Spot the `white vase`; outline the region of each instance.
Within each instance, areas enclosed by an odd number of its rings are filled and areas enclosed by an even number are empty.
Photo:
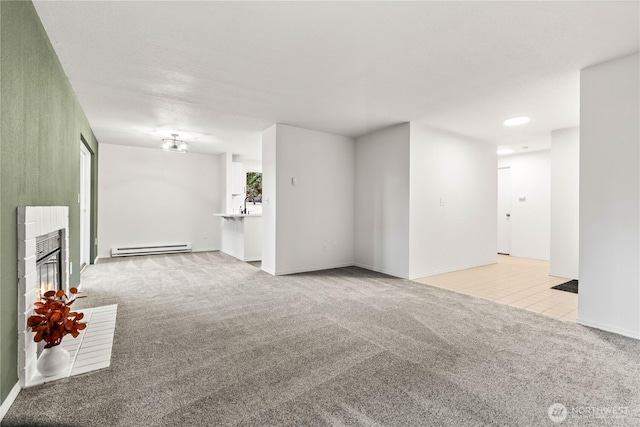
[[[50,348],[44,348],[37,361],[37,369],[44,377],[53,376],[59,374],[66,368],[68,368],[69,364],[70,356],[67,350],[58,345]]]

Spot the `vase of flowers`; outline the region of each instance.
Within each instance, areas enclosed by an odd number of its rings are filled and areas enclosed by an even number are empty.
[[[59,346],[64,336],[70,334],[75,338],[79,335],[80,331],[86,328],[86,323],[81,323],[84,313],[72,312],[70,307],[77,298],[82,298],[78,294],[77,288],[70,288],[70,298],[63,290],[46,292],[39,301],[34,303],[34,314],[28,318],[27,325],[35,334],[34,342],[44,341],[46,344],[37,362],[37,369],[44,376],[51,376],[59,374],[69,365],[69,353],[63,348]]]
[[[62,372],[65,368],[69,366],[70,356],[69,352],[65,349],[59,346],[55,346],[48,348],[44,348],[40,356],[37,361],[37,369],[43,376],[47,377],[56,375]]]

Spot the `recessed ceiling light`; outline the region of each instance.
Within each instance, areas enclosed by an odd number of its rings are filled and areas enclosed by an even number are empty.
[[[530,118],[525,116],[520,116],[522,117],[516,117],[510,118],[504,121],[504,125],[507,126],[516,126],[528,123],[530,120]]]
[[[511,149],[499,149],[495,152],[499,155],[504,155],[511,154],[515,151]]]

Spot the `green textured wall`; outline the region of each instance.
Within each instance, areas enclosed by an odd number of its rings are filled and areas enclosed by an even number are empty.
[[[0,8],[0,228],[0,401],[4,400],[17,381],[17,207],[32,205],[56,205],[69,206],[69,256],[74,268],[70,281],[71,286],[79,284],[79,211],[78,196],[80,185],[80,145],[82,136],[93,153],[93,213],[97,205],[97,164],[98,144],[52,47],[32,3],[24,1],[2,1]],[[95,242],[96,223],[95,214],[92,223],[92,242]],[[95,246],[91,252],[95,254]]]
[[[3,358],[2,356],[4,347],[2,338],[4,334],[2,315],[1,285],[2,281],[2,263],[0,263],[0,371],[3,364]],[[1,0],[0,1],[0,85],[1,87],[2,76],[1,78],[2,62],[1,54],[2,50],[1,44],[2,36],[2,9]],[[5,387],[2,384],[1,373],[0,375],[0,403],[4,401],[8,392],[3,392]],[[1,214],[0,217],[0,261],[2,260],[2,244],[1,235],[2,225]],[[1,189],[2,185],[2,175],[0,172],[0,212],[1,212],[3,203],[1,195],[2,195]],[[2,146],[3,148],[0,122],[0,167],[2,160]],[[0,89],[0,109],[2,104],[2,92]],[[0,120],[2,116],[0,111]]]

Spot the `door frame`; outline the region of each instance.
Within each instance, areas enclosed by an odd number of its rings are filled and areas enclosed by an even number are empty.
[[[497,254],[510,255],[512,251],[512,241],[511,234],[512,236],[511,221],[510,222],[513,205],[511,168],[509,165],[504,167],[498,167],[497,173],[498,190],[497,197],[498,201],[497,205]],[[500,171],[509,171],[509,193],[508,198],[509,204],[509,208],[506,214],[507,218],[504,218],[503,215],[501,203],[502,199],[500,196],[502,187],[500,183]],[[501,230],[505,231],[504,226],[507,226],[508,242],[508,251],[505,251],[506,248],[501,244],[502,240]]]
[[[83,138],[81,138],[80,147],[80,186],[78,202],[79,202],[80,220],[80,267],[81,271],[88,265],[92,263],[92,248],[91,241],[93,217],[94,213],[92,207],[92,196],[93,198],[92,184],[93,154],[87,145]]]

